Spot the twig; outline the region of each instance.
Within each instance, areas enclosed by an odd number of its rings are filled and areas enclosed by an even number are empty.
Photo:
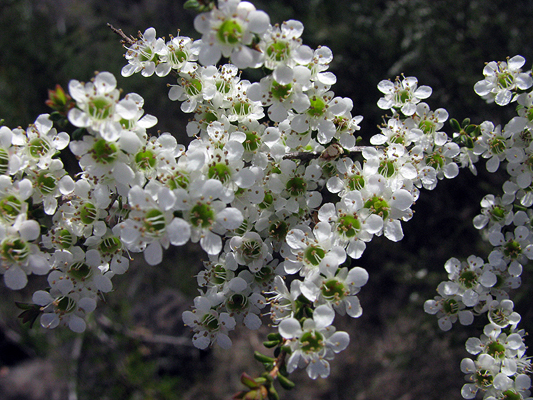
[[[282,159],[298,159],[304,161],[320,158],[324,160],[329,160],[337,158],[343,155],[349,157],[353,157],[363,152],[365,148],[372,147],[380,149],[383,146],[354,146],[351,150],[347,152],[342,150],[341,146],[335,145],[329,145],[324,151],[320,152],[299,152],[287,153]]]
[[[109,23],[107,23],[107,26],[110,27],[111,30],[118,35],[123,39],[122,43],[131,46],[136,42],[135,38],[132,36],[128,37],[122,30],[123,29],[118,29]]]

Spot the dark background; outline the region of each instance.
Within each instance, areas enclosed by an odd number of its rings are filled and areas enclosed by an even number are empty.
[[[170,249],[163,265],[153,267],[137,262],[125,276],[114,278],[115,291],[100,305],[84,335],[76,335],[65,329],[48,332],[37,326],[29,331],[17,322],[14,301],[30,301],[32,292],[45,286],[43,279],[33,279],[27,289],[16,293],[0,287],[0,398],[9,400],[68,399],[223,399],[240,390],[239,377],[244,370],[251,374],[263,372],[251,358],[253,350],[268,352],[261,345],[268,328],[252,333],[243,328],[232,334],[233,350],[201,352],[190,346],[190,330],[182,326],[181,313],[191,305],[196,292],[194,275],[200,270],[204,254],[198,246]],[[292,374],[298,385],[293,391],[282,393],[282,399],[400,399],[459,399],[463,376],[458,367],[461,359],[468,356],[464,348],[466,338],[479,335],[486,320],[482,318],[471,327],[454,326],[452,334],[439,331],[436,318],[423,313],[423,301],[434,296],[437,284],[446,277],[442,264],[452,256],[465,258],[472,253],[484,257],[491,251],[472,226],[471,220],[479,211],[479,202],[486,193],[500,193],[505,174],[488,174],[481,162],[477,179],[468,170],[452,181],[441,182],[433,192],[422,192],[411,221],[403,224],[406,239],[396,244],[379,237],[369,245],[363,258],[356,263],[369,271],[370,280],[359,295],[365,314],[358,320],[336,317],[336,328],[350,332],[352,344],[333,361],[330,379],[309,380],[303,370]],[[335,56],[330,68],[338,79],[334,94],[354,99],[353,115],[364,115],[361,136],[366,140],[376,132],[382,113],[377,106],[379,81],[404,73],[433,88],[433,95],[427,101],[433,109],[445,107],[455,119],[471,118],[474,124],[490,118],[495,124],[504,123],[513,115],[512,105],[506,109],[484,103],[473,91],[473,84],[482,78],[483,63],[519,54],[526,56],[528,70],[533,59],[532,1],[393,0],[389,1],[273,0],[253,3],[270,14],[272,23],[296,18],[305,24],[304,43],[314,48],[321,44],[331,48]],[[153,25],[160,36],[177,33],[199,38],[192,26],[194,14],[184,10],[180,1],[148,0],[127,1],[65,0],[0,0],[0,116],[10,128],[31,124],[38,114],[49,111],[44,104],[48,91],[58,83],[66,88],[70,79],[89,80],[97,70],[114,72],[124,93],[135,92],[145,97],[145,111],[158,117],[157,130],[172,132],[185,144],[185,117],[179,109],[179,104],[168,101],[166,84],[173,83],[172,78],[119,77],[125,61],[118,37],[106,26],[108,22],[132,35]],[[526,328],[531,329],[531,266],[525,267],[522,290],[514,297]]]

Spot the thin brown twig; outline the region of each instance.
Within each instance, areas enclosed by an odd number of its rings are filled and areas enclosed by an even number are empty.
[[[321,158],[325,159],[332,158],[336,157],[331,157],[326,153],[329,148],[329,146],[325,151],[321,152],[297,152],[287,153],[282,159],[298,159],[303,161],[307,161],[312,159]],[[341,156],[353,157],[358,154],[363,152],[365,148],[372,147],[380,149],[384,147],[381,146],[355,146],[349,151],[338,155]]]
[[[112,31],[118,35],[124,40],[122,42],[125,46],[126,44],[129,46],[133,45],[136,41],[134,37],[132,36],[129,37],[120,29],[115,28],[112,24],[108,23],[107,24],[107,25]]]
[[[276,379],[279,371],[282,366],[284,365],[286,356],[287,353],[282,349],[277,357],[274,362],[274,367],[269,373],[270,376],[274,379]]]

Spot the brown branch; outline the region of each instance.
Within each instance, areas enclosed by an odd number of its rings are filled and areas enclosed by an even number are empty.
[[[126,45],[131,46],[136,43],[136,39],[132,36],[128,37],[121,29],[118,29],[109,23],[107,23],[107,25],[111,30],[122,38],[122,44]]]
[[[277,379],[277,376],[280,369],[284,364],[287,353],[282,348],[279,355],[278,356],[275,360],[274,363],[274,367],[269,373],[269,374],[273,379]],[[284,345],[287,341],[285,338],[283,343]]]
[[[353,157],[362,152],[363,152],[366,147],[383,148],[382,146],[355,146],[351,150],[347,152],[342,150],[342,148],[338,145],[334,144],[327,147],[324,151],[320,152],[295,152],[286,154],[282,159],[298,159],[304,161],[308,161],[314,159],[320,158],[327,161],[333,159],[343,156]]]

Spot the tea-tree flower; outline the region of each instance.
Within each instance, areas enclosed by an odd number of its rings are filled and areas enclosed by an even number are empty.
[[[205,349],[212,344],[216,343],[223,348],[227,349],[231,347],[232,343],[227,331],[234,330],[236,323],[235,319],[226,312],[219,312],[215,309],[221,302],[223,298],[212,293],[202,296],[197,296],[194,300],[194,307],[193,311],[187,311],[183,312],[182,317],[185,324],[191,327],[195,332],[193,339],[194,346],[200,349]]]
[[[532,86],[533,82],[530,71],[526,72],[522,72],[522,67],[525,63],[525,59],[521,55],[517,55],[505,61],[496,62],[494,61],[488,63],[483,70],[485,79],[476,83],[474,89],[477,94],[489,102],[495,101],[498,105],[503,106],[509,104],[513,99],[512,91],[518,89],[525,90]]]
[[[287,361],[287,370],[290,374],[298,367],[305,367],[308,374],[311,379],[315,379],[319,376],[323,378],[329,376],[330,370],[330,366],[328,360],[334,359],[334,354],[343,350],[349,345],[349,335],[345,332],[335,332],[335,328],[331,324],[334,318],[334,311],[327,305],[317,306],[313,313],[313,318],[308,318],[304,320],[303,325],[296,318],[288,318],[281,321],[279,325],[279,331],[282,337],[289,340],[288,344],[292,351],[291,355]]]
[[[39,275],[43,275],[49,272],[51,268],[47,255],[41,251],[37,245],[32,242],[40,237],[40,226],[38,222],[34,220],[28,220],[24,218],[20,218],[9,228],[0,225],[0,273],[4,275],[4,281],[7,287],[16,290],[24,288],[27,283],[27,275],[33,273]]]
[[[396,81],[384,80],[378,84],[378,88],[385,96],[379,99],[378,103],[378,107],[385,110],[390,109],[396,111],[400,111],[406,116],[412,116],[416,111],[416,106],[420,101],[429,97],[433,90],[428,86],[418,86],[418,80],[414,77],[402,77],[401,81],[397,76]]]
[[[154,72],[157,72],[158,76],[165,76],[168,72],[166,66],[157,68],[159,64],[159,57],[165,47],[164,39],[156,37],[156,30],[152,27],[150,27],[137,39],[128,47],[125,56],[128,62],[128,64],[123,67],[121,71],[122,76],[127,77],[139,72],[145,77],[152,76]]]
[[[218,7],[207,13],[198,14],[194,22],[195,29],[203,35],[199,53],[199,61],[204,65],[215,65],[222,56],[230,58],[232,63],[241,69],[250,67],[255,68],[261,65],[263,57],[262,53],[249,47],[252,43],[254,34],[263,34],[269,26],[270,18],[265,12],[256,10],[254,6],[249,2],[237,0],[218,0]]]

